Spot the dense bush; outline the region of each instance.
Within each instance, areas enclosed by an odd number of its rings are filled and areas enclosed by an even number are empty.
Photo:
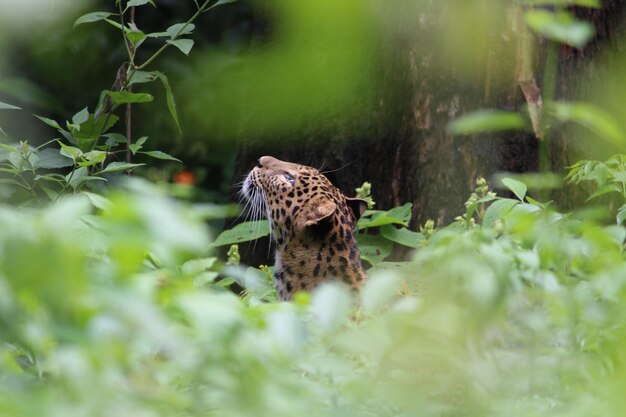
[[[626,232],[622,226],[602,226],[575,214],[565,215],[520,201],[501,199],[482,212],[482,226],[460,219],[448,227],[426,233],[411,261],[404,263],[379,263],[359,297],[337,285],[326,285],[311,296],[298,297],[295,303],[263,303],[255,294],[268,286],[262,275],[222,264],[210,254],[211,241],[201,219],[223,215],[218,209],[177,204],[142,181],[130,181],[123,190],[94,200],[84,195],[70,197],[44,208],[25,210],[4,206],[0,213],[0,333],[3,339],[0,372],[0,414],[10,416],[51,415],[77,416],[116,415],[313,415],[595,415],[618,412],[621,402],[623,300],[626,272],[622,246]],[[241,298],[225,289],[230,275],[249,287],[249,296]]]
[[[109,11],[83,15],[76,24],[98,22],[118,28],[129,56],[128,77],[114,90],[104,90],[97,106],[77,112],[65,124],[41,117],[64,138],[37,147],[11,139],[0,145],[0,196],[21,205],[0,204],[0,416],[450,416],[559,416],[620,415],[624,400],[624,340],[626,265],[624,256],[626,173],[623,154],[604,162],[582,161],[572,166],[568,180],[595,184],[590,200],[615,194],[620,204],[564,214],[528,196],[526,184],[507,177],[501,182],[513,198],[497,196],[482,179],[454,223],[438,229],[430,222],[417,231],[409,230],[410,204],[383,211],[370,209],[359,222],[359,241],[371,278],[358,295],[333,282],[310,294],[298,294],[292,303],[275,303],[269,266],[239,266],[237,244],[270,233],[266,221],[248,222],[218,235],[207,226],[231,213],[227,207],[177,202],[153,184],[121,173],[137,166],[130,158],[142,154],[160,159],[174,159],[161,151],[143,151],[145,140],[110,132],[115,110],[153,99],[149,93],[133,92],[131,86],[159,80],[165,89],[165,102],[178,129],[178,115],[168,80],[161,71],[143,72],[152,59],[135,63],[135,52],[149,37],[189,54],[194,19],[203,11],[232,1],[196,2],[197,13],[161,32],[144,33],[122,19],[132,5],[148,7],[151,1],[128,1],[115,21]],[[543,121],[538,106],[525,113],[485,111],[467,115],[450,125],[450,131],[460,134],[528,127],[542,135],[550,123],[577,122],[617,145],[624,139],[618,125],[600,109],[584,103],[547,103]],[[598,8],[596,0],[529,2],[523,4],[552,4],[552,8],[526,9],[525,18],[529,28],[553,41],[582,47],[594,30],[564,9],[567,4]],[[411,249],[408,262],[389,262],[395,244]],[[232,245],[226,262],[216,255],[215,247]],[[364,184],[358,195],[368,199],[370,186]],[[230,290],[234,281],[244,288],[242,295]],[[608,211],[618,222],[607,226]],[[285,90],[285,104],[293,93]],[[0,109],[15,109],[2,102]]]

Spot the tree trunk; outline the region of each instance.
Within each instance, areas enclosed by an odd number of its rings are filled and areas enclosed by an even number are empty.
[[[325,168],[328,178],[349,196],[353,195],[355,188],[365,181],[371,182],[378,209],[388,209],[406,202],[413,202],[412,228],[432,218],[439,225],[447,224],[464,212],[464,203],[475,186],[476,178],[483,177],[489,179],[498,171],[521,172],[537,171],[540,167],[540,143],[533,133],[515,132],[495,135],[451,136],[446,130],[447,122],[461,114],[483,108],[494,108],[517,111],[526,103],[519,86],[517,73],[495,79],[494,74],[501,64],[498,47],[486,45],[484,54],[477,58],[480,77],[469,78],[453,63],[444,62],[435,47],[434,29],[454,6],[453,2],[441,2],[446,4],[429,9],[419,29],[419,43],[411,36],[405,38],[392,34],[381,39],[379,66],[370,70],[378,75],[381,87],[376,89],[374,103],[354,121],[354,129],[345,125],[319,127],[315,124],[270,142],[255,138],[248,138],[240,143],[236,166],[236,178],[243,176],[261,155],[271,155],[284,160]],[[576,83],[581,66],[588,73],[593,72],[591,59],[606,41],[613,46],[611,35],[623,20],[624,5],[612,1],[601,11],[586,12],[585,16],[597,25],[600,39],[582,52],[577,53],[570,48],[560,47],[557,98],[571,98],[571,83]],[[548,145],[550,164],[558,172],[571,163],[568,140],[561,136],[554,136]],[[535,71],[542,73],[546,54],[541,45],[536,52],[538,62]],[[257,23],[263,36],[267,36],[267,27]],[[417,17],[424,11],[415,10]],[[511,42],[509,49],[518,47]],[[542,77],[537,77],[540,88]],[[555,193],[560,199],[565,194]]]

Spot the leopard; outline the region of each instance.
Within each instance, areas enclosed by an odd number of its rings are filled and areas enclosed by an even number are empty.
[[[356,237],[358,220],[367,208],[367,203],[363,199],[347,197],[317,169],[309,166],[283,161],[270,156],[262,156],[244,179],[240,193],[255,214],[265,214],[270,224],[271,240],[275,248],[273,281],[278,301],[290,301],[297,292],[311,292],[322,283],[328,281],[341,281],[356,290],[366,282],[367,275],[361,262],[361,256]]]

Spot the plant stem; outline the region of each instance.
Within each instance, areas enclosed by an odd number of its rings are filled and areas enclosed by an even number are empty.
[[[131,68],[135,66],[134,63],[134,47],[132,47],[130,42],[127,37],[124,28],[125,28],[124,15],[120,1],[118,4],[119,8],[121,26],[122,26],[121,30],[122,32],[124,44],[127,50],[127,55],[128,53]],[[131,22],[134,23],[134,11],[135,7],[133,6],[131,9]]]
[[[131,152],[132,136],[131,138],[132,130],[132,107],[131,103],[127,103],[126,108],[125,120],[126,122],[126,136],[127,140],[126,155],[126,162],[129,163],[131,162]],[[135,7],[133,6],[130,10],[130,22],[133,26],[135,22]],[[131,59],[130,68],[134,68],[134,55],[129,58]],[[127,92],[132,92],[132,85],[127,85]],[[134,47],[133,50],[134,53]]]
[[[176,40],[179,35],[185,30],[187,26],[197,19],[206,9],[211,0],[206,0],[198,10],[185,24],[181,26],[177,33],[172,36],[171,40]],[[142,70],[152,62],[166,49],[171,45],[169,43],[165,43],[162,47],[158,49],[155,53],[142,64],[134,68],[137,70]]]

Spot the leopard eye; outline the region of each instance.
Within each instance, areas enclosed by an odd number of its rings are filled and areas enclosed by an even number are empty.
[[[294,185],[295,181],[294,177],[289,174],[284,174],[284,178],[292,185]]]

